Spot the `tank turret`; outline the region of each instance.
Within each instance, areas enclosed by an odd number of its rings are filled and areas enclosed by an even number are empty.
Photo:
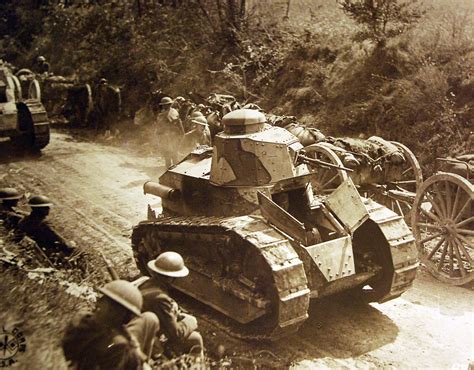
[[[308,173],[308,168],[304,165],[297,166],[296,161],[298,153],[303,147],[295,136],[284,129],[268,125],[264,114],[258,111],[249,109],[240,109],[227,114],[223,119],[224,131],[216,135],[214,139],[215,145],[212,160],[210,179],[211,183],[218,186],[260,186],[272,184],[284,179]]]

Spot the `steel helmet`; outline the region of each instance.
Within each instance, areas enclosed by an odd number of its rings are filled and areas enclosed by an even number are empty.
[[[203,115],[192,118],[191,122],[200,125],[207,125],[207,120]]]
[[[159,274],[171,277],[186,277],[189,273],[189,269],[185,266],[184,261],[181,255],[175,252],[169,251],[161,254],[154,260],[149,261],[147,265],[149,269]]]
[[[28,204],[31,208],[50,207],[53,205],[51,201],[46,196],[38,195],[37,196],[33,196],[29,198]]]
[[[46,60],[47,59],[43,56],[38,56],[37,59],[38,62],[45,62]]]
[[[0,191],[0,200],[16,200],[21,198],[22,196],[15,188],[11,188],[7,187],[8,188],[1,188]]]
[[[107,284],[98,290],[103,293],[103,294],[124,307],[136,315],[140,315],[143,304],[143,300],[142,295],[140,291],[136,286],[129,282],[124,280],[115,280]]]
[[[199,117],[204,117],[203,113],[199,111],[194,111],[191,115],[191,119],[193,119]]]
[[[159,105],[168,105],[173,103],[173,100],[169,97],[163,97],[160,102]]]
[[[183,98],[185,97],[179,96],[175,98],[174,101],[177,102],[183,102],[187,99]]]
[[[101,78],[99,82],[101,85],[104,84],[108,83],[107,79],[105,78]]]

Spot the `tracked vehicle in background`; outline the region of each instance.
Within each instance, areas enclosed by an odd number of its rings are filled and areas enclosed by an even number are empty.
[[[133,229],[132,246],[137,265],[146,274],[146,263],[162,252],[172,250],[182,254],[190,271],[190,276],[173,283],[175,288],[232,318],[246,335],[276,339],[295,332],[306,319],[310,300],[349,290],[356,292],[369,301],[384,302],[398,297],[412,285],[418,263],[414,239],[403,218],[384,206],[360,196],[351,180],[347,179],[330,194],[313,194],[312,179],[319,168],[335,166],[306,156],[303,147],[294,135],[282,128],[267,125],[263,114],[254,110],[242,109],[228,113],[223,119],[224,131],[216,135],[213,148],[201,147],[192,152],[178,164],[169,168],[159,179],[159,183],[147,182],[144,186],[145,193],[162,197],[162,212],[158,214],[149,206],[147,220],[140,223]]]
[[[28,97],[23,97],[21,84],[17,77],[11,73],[11,71],[7,66],[0,64],[0,137],[10,137],[14,143],[27,149],[39,150],[44,148],[50,142],[50,129],[48,116],[44,107],[41,101],[41,94],[38,83],[34,78],[30,83]]]

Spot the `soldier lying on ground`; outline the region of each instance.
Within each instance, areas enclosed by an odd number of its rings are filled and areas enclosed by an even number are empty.
[[[70,322],[65,331],[62,346],[66,360],[78,370],[107,370],[111,369],[118,370],[135,370],[144,369],[144,365],[150,356],[155,336],[159,328],[159,321],[155,314],[148,312],[141,313],[143,300],[139,290],[132,283],[122,280],[114,280],[99,290],[104,294],[98,301],[95,311],[91,313],[81,313]]]
[[[15,236],[16,241],[20,240],[26,235],[33,239],[41,247],[50,247],[54,246],[59,249],[68,250],[72,248],[67,245],[66,240],[50,225],[46,219],[50,211],[52,204],[48,198],[44,196],[33,196],[29,199],[28,204],[32,210],[30,214],[25,217],[18,223],[17,232]]]
[[[168,291],[171,282],[176,278],[181,278],[187,276],[189,272],[188,268],[184,264],[183,258],[178,253],[172,252],[164,252],[154,260],[151,260],[148,264],[148,268],[152,277],[139,286],[141,292],[144,300],[143,308],[156,314],[160,321],[160,328],[159,335],[163,334],[168,340],[164,346],[166,355],[170,356],[193,352],[202,354],[203,348],[203,342],[201,334],[196,331],[198,325],[195,317],[184,312],[173,299],[169,296]]]
[[[17,208],[18,203],[22,196],[16,189],[12,188],[2,188],[0,191],[0,199],[1,203],[0,208],[0,217],[4,222],[4,226],[9,229],[17,228],[19,221],[27,214]]]

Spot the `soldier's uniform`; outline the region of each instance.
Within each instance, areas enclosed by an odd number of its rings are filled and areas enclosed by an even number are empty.
[[[190,352],[194,347],[203,348],[203,341],[201,335],[196,331],[197,327],[197,322],[194,317],[183,312],[178,305],[168,294],[165,288],[152,278],[138,286],[143,296],[143,309],[155,313],[158,317],[160,324],[160,329],[159,334],[163,334],[168,340],[166,344],[166,348],[177,354],[186,353]]]
[[[22,219],[18,224],[16,236],[16,240],[21,240],[26,235],[33,239],[41,247],[54,247],[61,251],[68,252],[71,250],[64,238],[57,233],[51,225],[43,218],[38,216],[33,212]]]
[[[21,210],[16,207],[7,208],[1,207],[0,210],[0,217],[3,221],[4,226],[8,229],[15,229],[23,218],[27,216],[27,213]]]
[[[70,322],[66,328],[62,343],[63,350],[65,357],[76,370],[142,370],[144,363],[150,355],[156,333],[159,328],[158,318],[151,312],[141,312],[143,299],[139,290],[130,282],[122,280],[115,280],[98,289],[105,295],[98,300],[96,310],[92,313],[80,313]]]
[[[195,126],[195,128],[185,134],[181,143],[180,148],[182,154],[186,155],[196,148],[203,145],[212,146],[211,134],[205,117],[199,112],[197,115],[195,112],[195,117],[190,119],[191,124]]]
[[[108,84],[107,79],[101,79],[98,89],[97,94],[98,94],[97,101],[98,110],[100,122],[98,125],[104,128],[106,132],[110,131],[114,122],[118,120],[118,117],[121,112],[121,93],[119,88]]]
[[[137,342],[124,327],[118,328],[111,328],[102,324],[96,320],[92,313],[78,314],[68,325],[66,329],[63,341],[63,349],[65,358],[75,364],[77,370],[102,369],[138,370],[142,368],[143,359]]]
[[[184,134],[184,130],[177,110],[170,107],[157,115],[156,122],[156,126],[158,134],[159,148],[165,160],[166,168],[178,161],[178,152],[177,148]]]

